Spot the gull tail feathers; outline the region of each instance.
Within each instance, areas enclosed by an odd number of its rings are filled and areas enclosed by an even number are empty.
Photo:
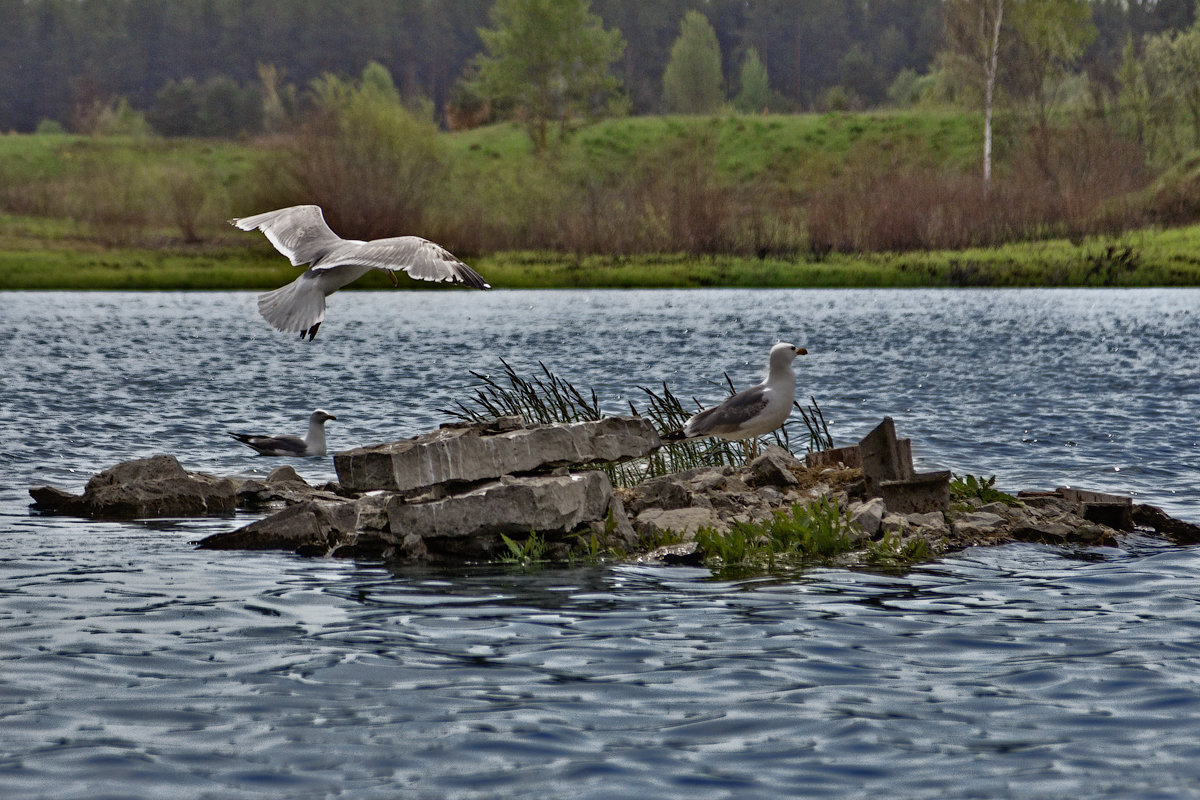
[[[325,311],[325,294],[312,280],[306,277],[307,273],[280,288],[258,295],[258,311],[276,329],[291,333],[299,332],[302,337],[308,332],[310,340],[316,335],[316,330],[324,319]]]

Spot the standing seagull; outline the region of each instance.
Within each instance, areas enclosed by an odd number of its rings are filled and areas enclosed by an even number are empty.
[[[335,416],[318,408],[310,415],[307,435],[303,439],[293,436],[262,436],[231,432],[230,436],[256,450],[262,456],[289,456],[302,457],[323,456],[327,450],[323,424],[328,420],[336,420]]]
[[[231,224],[244,231],[261,230],[277,250],[289,259],[293,266],[310,265],[296,280],[280,288],[260,295],[258,299],[258,311],[276,329],[314,338],[325,316],[325,298],[373,269],[384,270],[396,286],[395,270],[402,270],[418,280],[449,281],[484,290],[491,287],[480,275],[439,245],[416,236],[404,236],[366,241],[341,239],[327,226],[320,206],[302,205],[229,220]]]
[[[729,440],[755,439],[780,427],[790,415],[793,406],[795,390],[795,374],[791,365],[796,355],[807,355],[806,349],[787,343],[778,343],[772,347],[769,356],[767,378],[757,385],[732,395],[718,405],[701,411],[687,420],[680,431],[666,435],[666,439],[687,439],[711,436]]]

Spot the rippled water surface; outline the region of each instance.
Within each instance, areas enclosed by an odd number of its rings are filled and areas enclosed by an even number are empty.
[[[496,373],[502,357],[526,375],[543,363],[619,412],[643,384],[710,401],[724,395],[722,371],[740,385],[754,381],[774,340],[803,343],[798,392],[816,397],[841,444],[855,441],[887,413],[913,442],[920,468],[993,475],[1006,490],[1072,485],[1132,493],[1183,518],[1200,522],[1200,292],[1191,290],[1037,291],[747,291],[338,293],[317,341],[305,344],[265,328],[248,293],[0,293],[5,325],[0,364],[0,798],[199,797],[1189,797],[1200,780],[1200,577],[1196,552],[1135,535],[1117,547],[1070,551],[1031,545],[972,550],[899,576],[818,570],[788,579],[717,582],[704,570],[621,565],[519,572],[493,568],[435,571],[261,553],[195,552],[190,541],[255,520],[255,516],[118,523],[32,516],[26,490],[43,482],[78,491],[92,473],[127,459],[170,451],[190,470],[262,476],[281,461],[258,458],[223,431],[299,432],[316,405],[338,414],[327,430],[332,451],[416,434],[447,419],[439,411],[476,384],[467,370]],[[334,477],[328,458],[292,462],[310,482]]]

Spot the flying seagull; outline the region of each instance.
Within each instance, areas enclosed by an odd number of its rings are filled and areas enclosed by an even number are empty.
[[[230,436],[256,450],[261,456],[291,456],[300,457],[323,456],[327,450],[323,424],[328,420],[336,420],[335,416],[321,409],[317,409],[309,416],[309,430],[304,438],[293,436],[263,436],[229,432]]]
[[[718,405],[701,411],[687,420],[680,431],[668,435],[664,438],[670,440],[716,437],[728,440],[755,439],[774,430],[784,424],[792,410],[795,391],[795,374],[791,365],[796,355],[807,355],[807,349],[787,343],[778,343],[772,347],[769,355],[767,376],[763,382],[732,395]]]
[[[394,270],[403,270],[415,279],[458,283],[482,290],[491,287],[480,275],[439,245],[417,236],[404,236],[366,241],[341,239],[327,226],[320,206],[300,205],[228,221],[243,231],[261,230],[276,249],[290,260],[292,266],[311,265],[296,280],[278,289],[261,294],[258,299],[258,311],[276,329],[314,338],[325,316],[325,298],[374,269],[383,270],[397,286]]]

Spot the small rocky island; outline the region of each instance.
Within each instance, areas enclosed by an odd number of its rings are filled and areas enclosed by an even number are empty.
[[[204,538],[197,546],[212,549],[282,549],[310,556],[382,558],[413,563],[450,564],[497,560],[519,543],[536,537],[547,559],[565,559],[579,547],[669,563],[705,563],[704,542],[731,531],[755,531],[753,526],[815,503],[834,509],[849,549],[837,563],[855,564],[855,553],[889,542],[894,549],[932,557],[971,546],[1027,541],[1066,545],[1106,545],[1137,529],[1183,544],[1200,543],[1200,528],[1126,497],[1071,488],[1006,494],[995,492],[952,498],[950,472],[915,473],[910,440],[897,438],[893,421],[887,417],[855,446],[809,453],[802,462],[785,449],[773,445],[743,466],[699,467],[651,478],[627,488],[615,488],[605,467],[644,458],[663,447],[652,423],[643,417],[608,417],[596,421],[528,426],[517,416],[476,423],[453,423],[411,439],[353,449],[333,455],[338,481],[314,488],[288,466],[280,466],[264,481],[188,472],[169,454],[126,462],[93,476],[80,497],[46,485],[29,490],[38,512],[100,518],[129,518],[229,514],[240,508],[275,508],[274,513],[244,527]]]

